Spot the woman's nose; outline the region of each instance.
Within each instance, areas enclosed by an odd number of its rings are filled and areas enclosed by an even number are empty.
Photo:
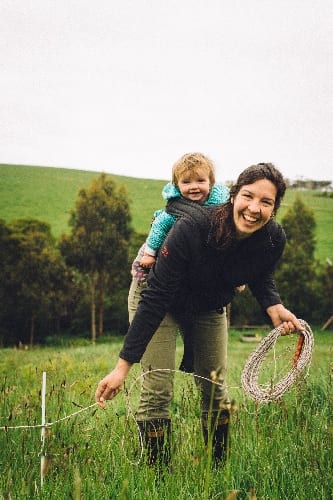
[[[248,206],[248,209],[252,212],[260,212],[260,205],[258,201],[256,200],[251,200]]]

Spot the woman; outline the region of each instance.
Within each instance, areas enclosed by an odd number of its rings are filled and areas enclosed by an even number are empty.
[[[226,386],[227,354],[227,325],[225,307],[233,298],[235,287],[247,282],[251,291],[270,318],[275,328],[282,323],[285,334],[302,328],[295,316],[282,305],[272,275],[274,268],[282,253],[285,243],[285,234],[274,218],[285,192],[286,185],[281,173],[270,163],[262,163],[250,167],[241,173],[230,193],[230,201],[224,205],[206,208],[187,201],[188,211],[174,223],[160,251],[156,263],[149,276],[149,286],[141,292],[141,297],[133,298],[132,321],[125,339],[116,367],[98,385],[95,396],[97,401],[102,407],[120,391],[133,363],[141,361],[144,371],[150,372],[144,377],[137,416],[138,424],[150,454],[149,461],[153,463],[160,459],[167,461],[169,457],[164,438],[170,431],[170,404],[173,393],[173,380],[168,371],[154,371],[154,369],[174,369],[176,340],[178,324],[185,322],[193,337],[194,353],[194,373],[199,376],[202,399],[202,426],[206,444],[211,434],[214,461],[224,460],[227,443],[229,412],[230,404]],[[215,385],[206,380],[214,370],[218,372],[219,384]],[[181,208],[174,200],[168,210],[177,214]],[[135,314],[136,303],[140,300]]]

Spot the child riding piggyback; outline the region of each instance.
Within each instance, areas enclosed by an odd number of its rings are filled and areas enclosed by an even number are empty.
[[[223,204],[229,200],[229,189],[225,186],[216,183],[214,167],[212,161],[201,153],[190,153],[182,156],[174,165],[172,169],[172,181],[165,186],[162,192],[163,198],[168,201],[174,198],[186,199],[204,206]],[[164,210],[159,210],[155,213],[147,239],[140,249],[137,256],[132,265],[132,282],[129,294],[129,315],[131,320],[135,312],[132,308],[133,298],[147,283],[147,277],[166,236],[177,218],[177,216],[168,213]],[[189,325],[183,324],[179,329],[184,342],[184,355],[179,369],[189,373],[193,372],[193,351],[191,329]],[[242,285],[236,289],[241,292],[246,286]]]
[[[172,182],[170,182],[163,188],[162,193],[163,198],[168,201],[174,198],[184,198],[202,205],[211,205],[222,204],[228,201],[229,197],[229,188],[215,182],[215,173],[213,164],[211,160],[201,153],[189,153],[182,156],[174,165],[172,169]],[[175,221],[177,217],[168,213],[164,210],[157,210],[154,214],[149,234],[143,246],[141,247],[132,267],[132,275],[141,285],[145,283],[149,272],[149,268],[154,264],[157,254],[165,238]]]

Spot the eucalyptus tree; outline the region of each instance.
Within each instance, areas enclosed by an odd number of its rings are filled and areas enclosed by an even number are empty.
[[[2,239],[7,245],[11,252],[7,259],[6,269],[7,275],[7,292],[9,296],[9,310],[12,324],[11,335],[17,337],[10,340],[28,343],[32,346],[35,340],[36,325],[44,324],[44,328],[40,328],[40,338],[48,334],[46,325],[50,323],[50,319],[60,314],[65,302],[66,280],[69,284],[67,269],[61,255],[55,246],[55,240],[52,235],[50,225],[45,222],[31,218],[13,220],[8,225],[7,237]]]
[[[111,288],[117,286],[119,275],[128,269],[128,247],[132,230],[130,226],[131,221],[128,196],[125,187],[117,184],[111,177],[102,173],[98,178],[93,179],[89,187],[80,189],[74,208],[71,212],[69,223],[71,229],[70,234],[62,235],[59,244],[62,253],[68,265],[73,266],[85,277],[90,297],[91,334],[92,342],[96,342],[96,326],[98,322],[98,334],[102,335],[103,331],[105,297]]]
[[[1,263],[0,268],[0,336],[1,344],[7,344],[8,340],[12,314],[11,314],[14,310],[16,292],[13,286],[13,274],[16,262],[17,245],[12,237],[12,232],[8,225],[4,220],[0,219],[0,259]]]
[[[302,318],[309,320],[313,318],[318,295],[318,282],[317,278],[320,267],[314,256],[316,242],[315,237],[316,222],[313,211],[304,204],[300,196],[297,196],[292,206],[290,206],[281,221],[281,223],[286,233],[287,239],[286,246],[283,255],[276,271],[275,276],[282,299],[295,314]]]

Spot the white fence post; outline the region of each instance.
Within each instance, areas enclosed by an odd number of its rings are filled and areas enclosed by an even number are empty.
[[[40,476],[41,484],[41,489],[43,486],[45,471],[45,458],[44,454],[45,436],[46,411],[46,401],[45,397],[46,393],[46,372],[43,372],[42,385],[42,390],[41,394],[42,400],[42,419],[41,424],[42,422],[41,435],[41,463],[40,470],[41,478]]]

